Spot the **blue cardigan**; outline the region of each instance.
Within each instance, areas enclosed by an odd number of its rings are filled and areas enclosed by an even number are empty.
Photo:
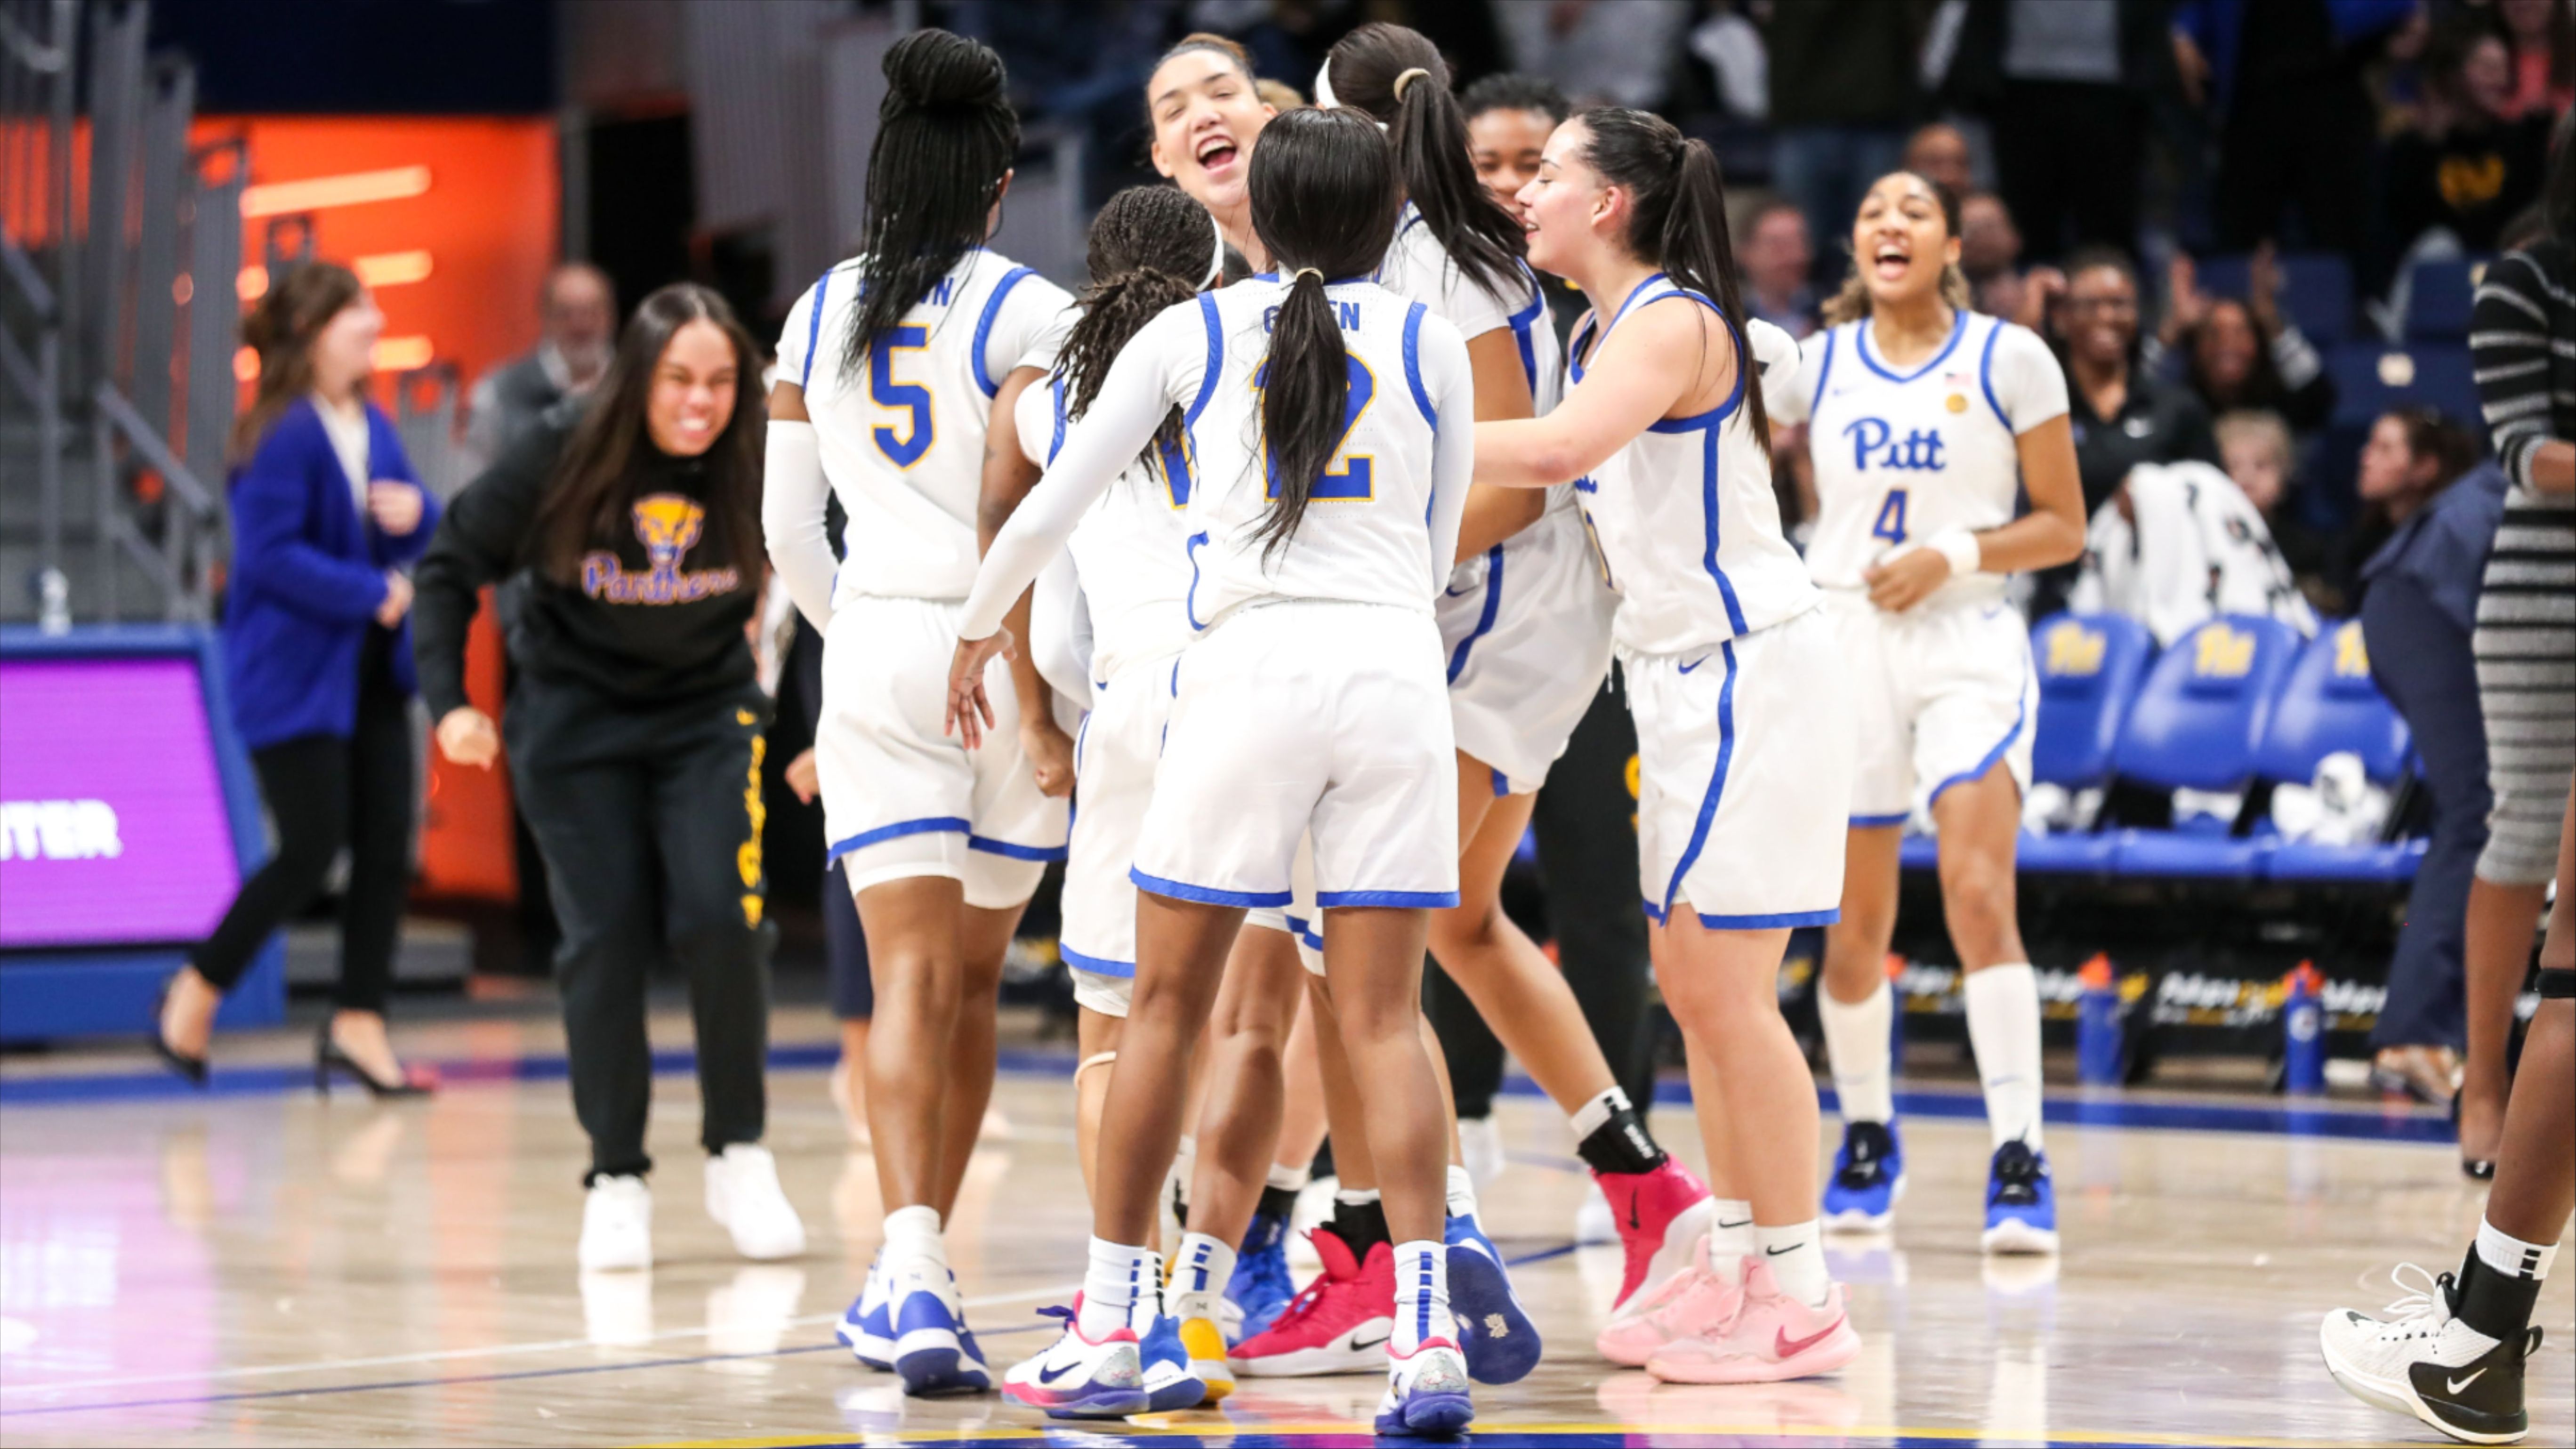
[[[420,556],[435,532],[440,508],[424,489],[423,517],[407,536],[381,534],[358,508],[343,466],[309,397],[292,401],[230,483],[234,551],[223,629],[232,710],[244,743],[254,749],[309,735],[350,736],[356,717],[361,649],[387,590],[384,571]],[[386,415],[367,403],[371,478],[419,482]],[[408,615],[392,644],[393,679],[407,695],[415,689]]]

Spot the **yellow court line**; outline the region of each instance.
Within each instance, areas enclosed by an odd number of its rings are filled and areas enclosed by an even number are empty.
[[[1775,1422],[1741,1423],[1640,1421],[1525,1423],[1480,1421],[1471,1431],[1473,1438],[1491,1440],[1496,1436],[1595,1435],[1691,1435],[1848,1440],[1933,1440],[1975,1443],[1990,1439],[2048,1444],[2153,1444],[2189,1449],[2216,1443],[2250,1449],[2345,1449],[2358,1441],[2346,1439],[2217,1438],[2212,1435],[2151,1431],[2048,1430],[2040,1434],[1996,1433],[1983,1428],[1863,1426],[1785,1426]],[[999,1424],[979,1429],[933,1429],[654,1442],[635,1449],[806,1449],[826,1445],[888,1445],[1013,1441],[1048,1442],[1071,1425],[1028,1426]],[[1104,1421],[1088,1433],[1148,1440],[1169,1436],[1218,1437],[1240,1434],[1279,1436],[1344,1436],[1374,1433],[1366,1421],[1264,1422],[1195,1419],[1177,1415],[1145,1415],[1114,1425]]]

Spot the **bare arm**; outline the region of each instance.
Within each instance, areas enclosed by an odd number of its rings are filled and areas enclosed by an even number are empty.
[[[1015,367],[995,392],[986,433],[978,513],[979,558],[1042,476],[1041,464],[1025,456],[1016,424],[1016,406],[1027,387],[1042,382],[1045,373],[1036,367]],[[1019,710],[1022,743],[1041,779],[1041,791],[1052,796],[1069,792],[1071,743],[1054,718],[1052,690],[1039,673],[1034,648],[1013,652],[1008,663]],[[1005,615],[1004,627],[1017,639],[1029,639],[1032,591],[1026,589]]]
[[[1508,328],[1489,331],[1466,343],[1474,389],[1474,418],[1478,423],[1531,418],[1535,412],[1531,388],[1515,336]],[[1545,509],[1546,496],[1534,490],[1476,485],[1470,490],[1461,526],[1457,554],[1460,561],[1481,554],[1534,523]]]
[[[1478,424],[1475,477],[1480,485],[1536,489],[1570,482],[1602,464],[1620,448],[1687,399],[1713,405],[1731,389],[1736,366],[1732,336],[1705,307],[1658,304],[1636,309],[1619,330],[1600,343],[1585,377],[1547,417]],[[1703,347],[1711,376],[1702,381]]]

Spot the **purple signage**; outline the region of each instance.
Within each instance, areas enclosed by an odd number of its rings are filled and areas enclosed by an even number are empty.
[[[212,930],[240,884],[240,872],[195,658],[140,658],[0,661],[0,948],[192,942]]]

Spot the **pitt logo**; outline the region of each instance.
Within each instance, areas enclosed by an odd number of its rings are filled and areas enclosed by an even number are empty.
[[[2370,667],[2361,625],[2356,621],[2347,623],[2337,630],[2333,673],[2339,678],[2360,678],[2368,676]]]
[[[1917,428],[1900,440],[1894,440],[1891,426],[1881,419],[1865,417],[1848,424],[1842,433],[1852,441],[1854,470],[1866,470],[1873,466],[1886,470],[1911,471],[1939,471],[1945,467],[1944,440],[1936,428]]]
[[[2196,648],[2194,674],[2202,678],[2242,678],[2250,671],[2256,644],[2255,636],[2236,630],[2222,622],[2214,622],[2200,631]]]
[[[584,556],[582,574],[584,593],[608,603],[659,605],[689,603],[735,590],[741,582],[736,568],[688,571],[680,568],[681,559],[703,536],[704,508],[699,503],[677,494],[652,494],[637,501],[630,510],[637,538],[644,546],[650,567],[645,575],[627,573],[614,553],[599,550]]]
[[[2062,677],[2088,677],[2098,673],[2106,655],[2107,635],[2070,621],[2050,630],[2047,642],[2047,670],[2052,675]]]

